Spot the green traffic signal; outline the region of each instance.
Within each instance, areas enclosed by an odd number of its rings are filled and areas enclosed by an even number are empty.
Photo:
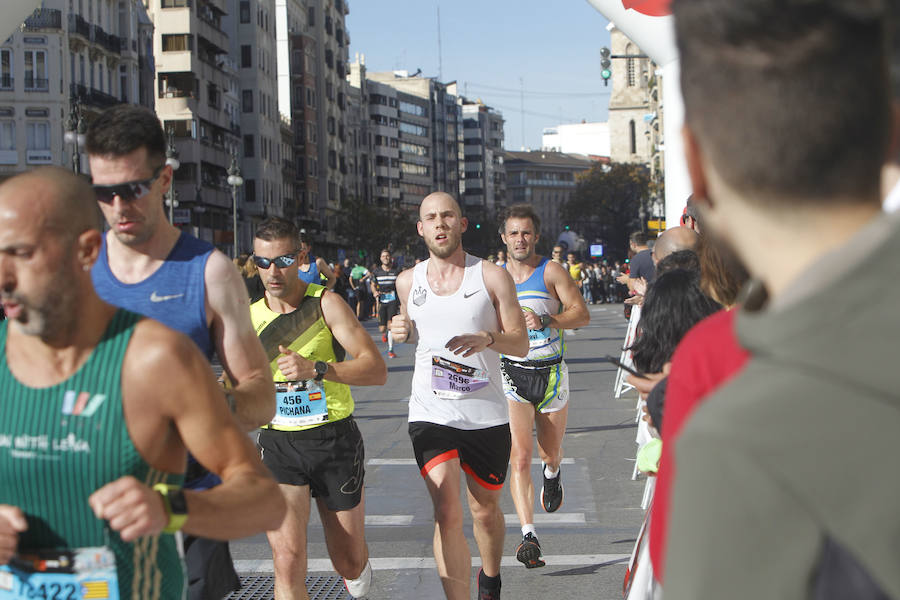
[[[481,224],[479,223],[477,224],[476,225],[476,229],[480,229],[481,228]]]
[[[606,80],[610,79],[611,75],[611,70],[607,69],[603,69],[601,72],[601,78],[605,80]]]

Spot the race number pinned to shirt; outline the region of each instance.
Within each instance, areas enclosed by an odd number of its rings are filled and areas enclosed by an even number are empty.
[[[325,423],[328,419],[326,396],[323,387],[313,381],[301,381],[297,382],[276,382],[276,401],[277,407],[275,417],[271,420],[272,425],[286,427],[295,427]]]
[[[68,550],[40,550],[16,556],[8,565],[0,566],[0,599],[35,599],[84,600],[95,599],[120,600],[115,555],[108,547],[91,547]]]
[[[391,302],[396,301],[397,297],[395,292],[382,292],[379,297],[381,303],[385,304]]]
[[[549,326],[539,330],[528,330],[529,344],[530,348],[540,347],[544,345],[549,341],[551,333]]]
[[[489,383],[489,375],[486,371],[455,362],[439,356],[432,356],[432,390],[436,396],[446,399],[458,399],[486,387]]]

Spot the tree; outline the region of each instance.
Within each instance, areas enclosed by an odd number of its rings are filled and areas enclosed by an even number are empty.
[[[342,203],[335,229],[337,235],[353,253],[364,249],[371,260],[377,260],[378,253],[384,248],[391,248],[393,252],[407,253],[415,244],[418,238],[415,227],[415,222],[408,212],[396,207],[388,208],[366,203],[358,198],[352,196]]]
[[[563,222],[570,224],[589,243],[603,242],[606,256],[616,258],[627,256],[629,234],[641,228],[641,215],[647,213],[643,205],[651,195],[649,170],[643,165],[627,163],[614,163],[607,165],[598,163],[588,171],[579,176],[575,193],[562,209]]]

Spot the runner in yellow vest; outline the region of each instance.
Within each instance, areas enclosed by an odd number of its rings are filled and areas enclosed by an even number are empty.
[[[290,509],[279,530],[267,532],[273,550],[276,598],[309,598],[305,585],[307,568],[306,538],[311,496],[316,499],[332,564],[343,579],[352,597],[366,596],[372,579],[364,533],[364,443],[352,415],[354,406],[349,385],[384,385],[388,371],[375,344],[341,296],[298,278],[299,259],[304,254],[296,225],[281,218],[269,218],[257,227],[253,255],[267,293],[250,307],[251,318],[270,361],[277,394],[276,416],[259,434],[258,444],[263,462],[274,473]],[[344,361],[347,351],[354,358]]]

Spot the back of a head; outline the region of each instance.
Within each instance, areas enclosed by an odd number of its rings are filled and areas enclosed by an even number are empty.
[[[885,0],[750,0],[735,2],[716,0],[673,0],[672,4],[681,63],[681,82],[685,105],[685,122],[724,182],[749,201],[764,207],[784,206],[786,197],[791,199],[791,206],[841,204],[877,199],[880,169],[884,161],[889,133],[889,99],[884,30]]]
[[[702,319],[719,310],[721,306],[702,292],[699,286],[699,272],[682,269],[673,269],[658,276],[648,289],[642,309],[639,325],[640,335],[632,347],[634,363],[644,373],[656,373],[661,371],[664,364],[669,361],[675,348],[690,328]]]
[[[653,248],[653,254],[658,263],[674,252],[693,249],[697,246],[698,236],[692,229],[685,227],[678,226],[669,229],[662,233],[657,239]]]
[[[710,235],[703,235],[697,249],[700,263],[701,281],[701,289],[708,295],[724,306],[729,307],[734,305],[742,288],[749,278],[749,274],[743,264],[734,252],[723,242]]]
[[[128,104],[120,104],[103,111],[91,124],[87,132],[85,146],[87,153],[92,155],[118,157],[127,155],[141,147],[146,147],[148,159],[153,163],[161,163],[165,160],[166,138],[159,120],[154,112],[143,106]]]
[[[642,247],[647,245],[648,241],[647,235],[640,231],[636,231],[631,234],[629,239],[631,243],[638,247]]]
[[[699,274],[701,269],[700,260],[697,254],[694,250],[680,250],[668,254],[668,255],[657,263],[655,271],[657,277],[661,274],[668,271],[676,269],[681,269],[694,272]]]

